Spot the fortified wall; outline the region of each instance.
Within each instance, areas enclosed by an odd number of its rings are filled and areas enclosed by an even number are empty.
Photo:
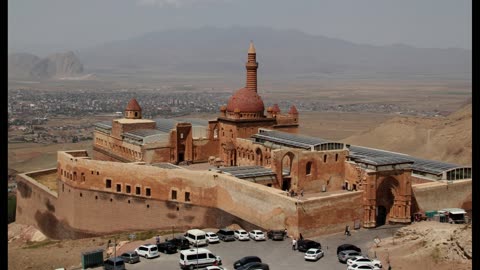
[[[472,180],[457,180],[450,183],[445,181],[429,183],[419,184],[412,186],[414,200],[413,203],[414,211],[428,211],[437,210],[445,208],[462,208],[468,211],[472,209]]]
[[[348,201],[359,199],[361,194],[348,194],[342,197],[327,197],[302,201],[287,196],[283,191],[252,183],[224,174],[207,171],[192,171],[184,169],[167,169],[132,163],[122,163],[92,160],[87,156],[85,151],[58,152],[58,168],[18,175],[19,193],[17,207],[17,220],[21,223],[35,225],[50,238],[77,238],[107,233],[137,230],[208,227],[221,227],[236,223],[248,230],[256,228],[267,229],[280,229],[287,228],[294,236],[301,232],[305,237],[338,230],[361,215],[361,210],[354,204],[347,208]],[[35,180],[41,175],[57,178],[56,193]],[[339,201],[343,201],[344,210],[334,218],[330,218],[335,211],[332,205],[337,205]],[[308,219],[319,219],[314,222],[307,222]]]

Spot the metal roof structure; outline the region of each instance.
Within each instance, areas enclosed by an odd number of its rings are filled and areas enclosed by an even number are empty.
[[[150,136],[162,134],[166,134],[166,133],[156,129],[136,129],[138,130],[133,130],[123,134],[126,136],[130,136],[138,138],[144,138]]]
[[[111,129],[112,127],[112,125],[110,121],[106,121],[102,122],[94,123],[94,126],[97,127],[105,129]]]
[[[397,164],[412,163],[414,162],[410,159],[399,157],[392,157],[386,156],[388,157],[366,157],[356,158],[355,161],[356,161],[369,164],[376,166],[392,165]]]
[[[260,129],[258,133],[251,136],[253,138],[258,142],[264,142],[266,141],[275,143],[280,144],[291,147],[307,149],[311,149],[322,144],[337,143],[319,138],[301,135],[298,135],[284,132],[262,129]],[[339,143],[343,149],[343,143]]]
[[[412,166],[412,170],[417,171],[438,175],[444,172],[453,169],[466,167],[460,165],[425,159],[413,157],[405,154],[370,148],[357,146],[350,146],[350,157],[362,159],[386,159],[402,161],[403,160],[408,160],[413,162]]]
[[[261,184],[272,184],[276,179],[276,175],[271,169],[265,168],[261,166],[234,166],[230,167],[225,167],[218,169],[220,172],[231,175],[237,178],[248,181]]]
[[[178,169],[182,167],[180,167],[170,163],[153,163],[155,164],[151,164],[149,165],[165,169]]]
[[[160,118],[158,119],[153,119],[156,123],[156,129],[164,132],[169,133],[171,129],[173,129],[175,126],[177,122],[177,121],[173,119],[168,119]]]
[[[218,169],[225,173],[236,177],[241,179],[253,177],[268,176],[275,176],[276,174],[270,169],[260,166],[234,166],[230,167],[225,167]]]

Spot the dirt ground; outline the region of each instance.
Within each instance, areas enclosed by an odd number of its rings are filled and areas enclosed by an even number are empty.
[[[399,270],[421,269],[430,270],[451,270],[449,269],[463,270],[472,269],[472,225],[440,223],[435,221],[424,221],[407,226],[401,229],[392,237],[384,239],[380,242],[379,247],[373,247],[370,253],[376,252],[377,257],[383,262],[383,268],[388,270],[388,261],[392,269]]]

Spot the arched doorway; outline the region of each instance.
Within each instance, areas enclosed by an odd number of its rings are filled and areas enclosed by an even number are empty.
[[[260,148],[257,148],[255,152],[256,157],[255,158],[255,164],[258,166],[263,166],[263,157],[262,152]]]
[[[291,177],[292,165],[294,158],[295,157],[293,153],[289,152],[287,153],[286,153],[282,159],[281,163],[282,183],[282,190],[289,191],[291,187]]]
[[[399,182],[393,177],[388,177],[381,182],[377,189],[376,194],[376,227],[381,226],[388,223],[390,218],[394,216],[392,213],[394,206],[395,202],[395,198],[397,195],[399,186]]]

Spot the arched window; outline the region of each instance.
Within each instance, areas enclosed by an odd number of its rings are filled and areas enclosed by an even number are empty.
[[[310,175],[311,173],[312,162],[310,160],[308,163],[307,161],[306,168],[306,175]]]
[[[338,161],[338,152],[335,156],[335,161]]]
[[[324,156],[324,163],[326,163],[327,157],[326,153]]]

